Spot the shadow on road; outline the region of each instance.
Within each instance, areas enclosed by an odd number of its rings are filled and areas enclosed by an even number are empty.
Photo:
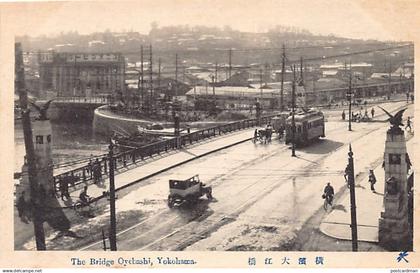
[[[341,147],[345,143],[333,141],[328,139],[323,139],[314,142],[309,146],[300,148],[299,150],[307,153],[314,154],[326,154],[334,151]]]
[[[347,212],[347,210],[345,206],[341,204],[337,204],[339,205],[334,205],[332,209],[333,210],[340,210],[346,212]]]
[[[191,203],[185,202],[174,208],[172,210],[177,212],[178,215],[184,219],[191,221],[193,220],[200,221],[208,217],[213,214],[213,211],[209,209],[209,203],[211,202],[215,202],[216,200],[214,199],[210,200],[201,198],[195,203]]]

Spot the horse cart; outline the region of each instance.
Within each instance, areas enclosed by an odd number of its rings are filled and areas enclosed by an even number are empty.
[[[210,200],[212,199],[212,190],[211,186],[208,186],[201,182],[198,175],[192,177],[184,180],[170,179],[169,182],[169,188],[170,192],[168,198],[168,206],[171,208],[175,206],[178,206],[185,202],[190,203],[194,203],[198,202],[199,198],[204,195]]]

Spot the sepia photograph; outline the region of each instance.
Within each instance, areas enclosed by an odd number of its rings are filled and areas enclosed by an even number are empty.
[[[404,17],[404,7],[413,8],[415,1],[330,1],[251,1],[164,0],[160,1],[114,1],[36,2],[0,4],[0,11],[7,19],[2,20],[2,35],[8,39],[7,54],[10,59],[10,89],[2,87],[3,96],[9,98],[11,104],[2,104],[2,119],[14,118],[9,126],[2,126],[2,137],[10,138],[13,154],[4,154],[13,177],[2,176],[4,184],[11,188],[4,206],[10,216],[1,220],[10,230],[11,252],[29,256],[38,251],[48,251],[49,255],[74,252],[62,267],[83,266],[119,267],[132,266],[192,266],[200,263],[200,256],[242,255],[239,267],[266,266],[325,266],[329,253],[336,253],[347,266],[346,253],[362,252],[378,255],[373,261],[386,257],[388,267],[418,267],[414,253],[416,248],[414,171],[417,163],[415,133],[415,38],[406,27],[415,16],[415,11],[407,11],[407,18],[400,23],[382,18],[387,13]],[[103,256],[114,251],[152,252],[146,255]],[[214,259],[207,267],[218,267],[219,261]],[[277,253],[274,259],[267,253]]]

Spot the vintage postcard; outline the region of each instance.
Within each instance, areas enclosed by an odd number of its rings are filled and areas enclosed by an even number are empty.
[[[416,69],[416,47],[419,40],[419,1],[262,0],[258,1],[222,0],[145,0],[135,1],[10,2],[0,4],[1,96],[1,234],[0,269],[29,268],[288,268],[371,268],[414,269],[420,267],[419,242],[419,196],[414,174],[419,162]]]

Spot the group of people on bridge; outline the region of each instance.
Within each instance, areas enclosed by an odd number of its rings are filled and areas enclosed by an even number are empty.
[[[60,178],[58,182],[59,191],[61,200],[65,201],[64,198],[67,200],[71,199],[69,192],[69,186],[75,187],[76,182],[78,179],[77,177],[73,176],[68,173],[67,173],[60,177]],[[97,159],[93,163],[91,159],[88,164],[87,173],[93,181],[94,184],[99,185],[103,182],[102,177],[102,169],[101,162]]]

